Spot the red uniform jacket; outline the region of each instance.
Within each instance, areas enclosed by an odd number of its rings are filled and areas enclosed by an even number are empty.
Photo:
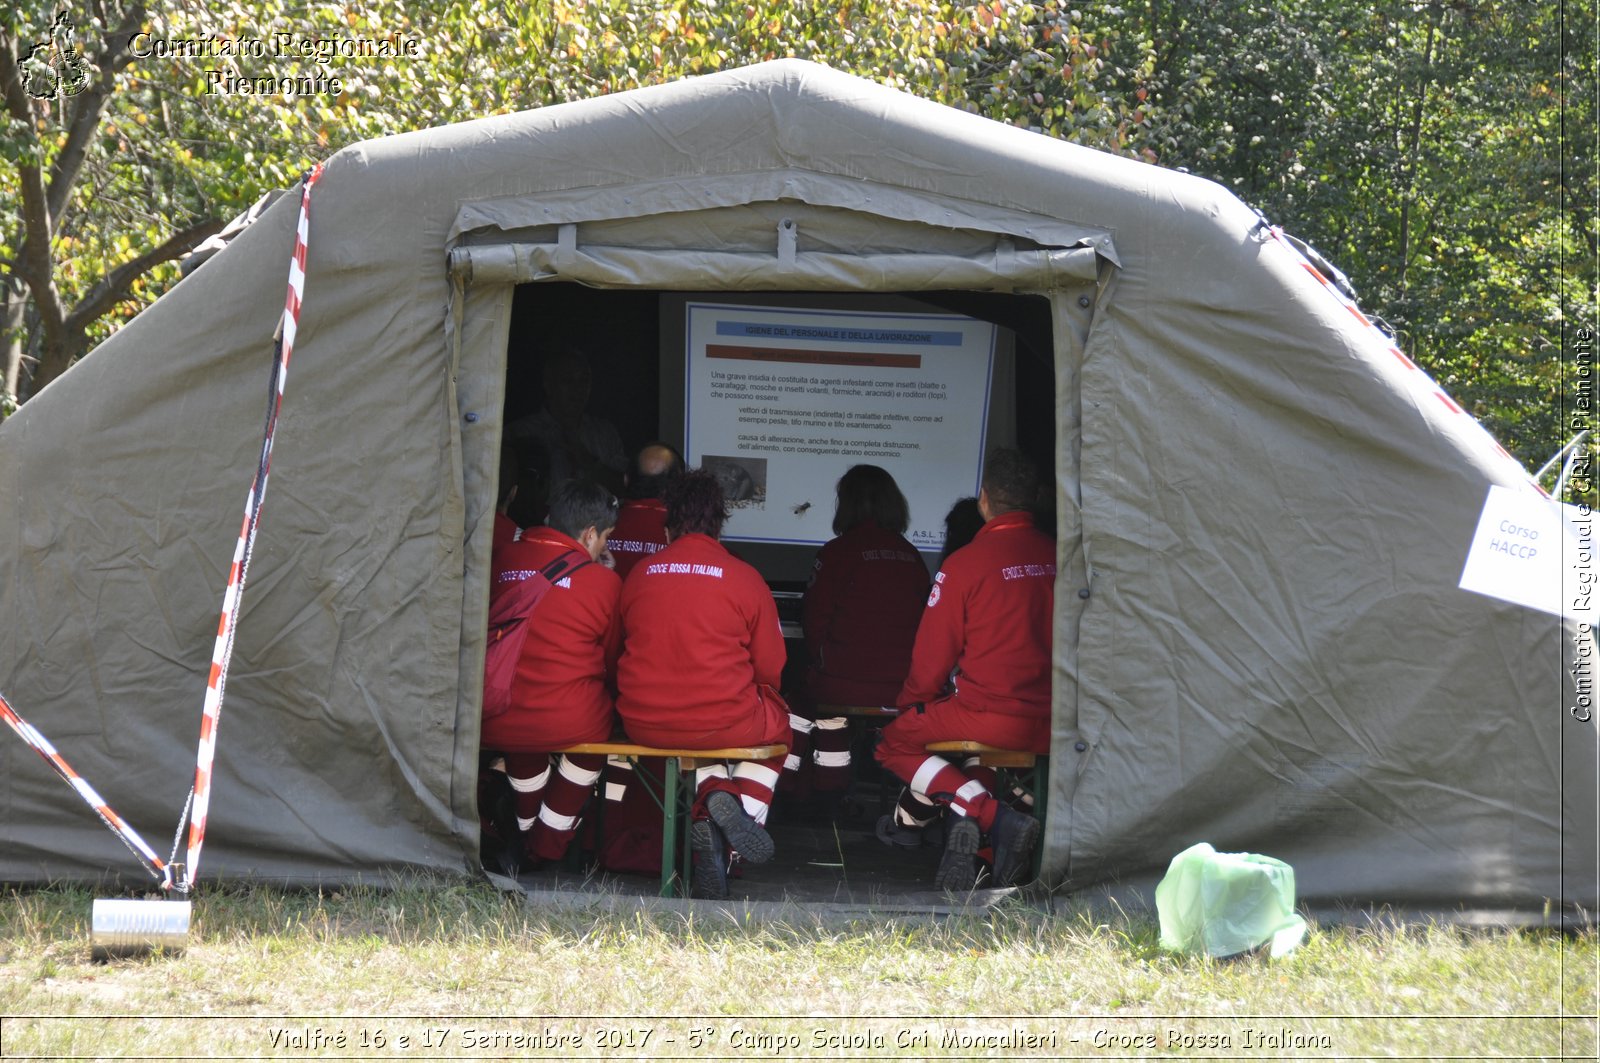
[[[623,502],[620,508],[616,525],[610,535],[607,545],[615,561],[615,573],[624,580],[640,559],[654,554],[667,545],[665,526],[666,509],[661,501],[653,499],[631,499]]]
[[[485,722],[482,744],[485,748],[530,752],[610,737],[615,719],[612,694],[616,664],[620,649],[619,580],[615,573],[593,562],[553,585],[535,609],[512,687],[512,709]],[[587,551],[570,537],[548,526],[525,529],[520,538],[504,546],[492,564],[496,582],[541,569],[567,551],[575,551],[574,564],[588,559]]]
[[[805,640],[812,664],[807,685],[814,700],[824,703],[874,705],[893,704],[908,672],[912,648],[930,585],[927,567],[916,550],[903,536],[869,521],[831,540],[818,552],[811,583],[804,596],[802,618]]]
[[[953,671],[956,699],[967,708],[1013,715],[1049,717],[1051,705],[1051,647],[1056,544],[1033,526],[1031,514],[1014,510],[988,521],[970,544],[952,554],[936,577],[916,637],[910,670],[898,699],[900,704],[933,701],[945,695]]]
[[[786,657],[776,607],[768,587],[753,567],[733,557],[722,544],[704,534],[686,534],[635,567],[623,589],[621,607],[625,646],[618,668],[618,710],[630,735],[666,731],[685,734],[708,733],[745,722],[762,710],[755,684],[778,685]]]

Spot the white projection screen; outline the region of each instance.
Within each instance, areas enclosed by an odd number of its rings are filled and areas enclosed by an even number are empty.
[[[834,486],[852,464],[878,464],[894,476],[911,505],[910,541],[920,550],[936,555],[943,543],[943,519],[956,498],[976,494],[986,449],[1014,441],[1014,345],[1010,329],[897,296],[662,296],[662,425],[665,432],[677,427],[687,462],[714,470],[723,481],[732,510],[722,538],[754,547],[802,547],[807,558],[833,536]]]

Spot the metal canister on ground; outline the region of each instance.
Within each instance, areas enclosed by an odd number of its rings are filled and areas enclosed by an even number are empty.
[[[95,899],[92,910],[92,958],[97,961],[142,955],[159,948],[170,951],[180,951],[187,946],[191,917],[191,901],[120,899]]]

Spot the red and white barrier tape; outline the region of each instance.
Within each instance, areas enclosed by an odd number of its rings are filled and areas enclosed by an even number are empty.
[[[264,499],[273,442],[289,363],[297,331],[304,289],[310,195],[323,169],[319,163],[305,179],[289,271],[287,295],[273,368],[269,406],[259,463],[246,501],[245,514],[229,573],[203,710],[194,785],[177,829],[181,838],[184,816],[191,815],[187,860],[181,881],[173,881],[178,839],[174,840],[173,857],[164,863],[132,827],[123,821],[88,782],[76,773],[49,741],[0,695],[0,717],[67,782],[146,866],[165,889],[187,893],[196,877],[207,823],[217,728],[233,646],[238,613]]]
[[[0,694],[0,716],[20,738],[38,753],[64,781],[68,783],[99,816],[102,820],[147,867],[164,888],[171,889],[173,884],[169,865],[163,862],[135,830],[121,819],[90,784],[77,774],[47,739],[20,716],[4,697]]]
[[[266,490],[274,438],[287,372],[295,341],[304,291],[311,191],[323,171],[319,163],[304,180],[293,251],[289,267],[288,284],[265,432],[258,467],[246,501],[244,517],[229,572],[208,681],[200,730],[184,881],[177,886],[185,892],[197,877],[207,824],[218,726],[241,601]]]

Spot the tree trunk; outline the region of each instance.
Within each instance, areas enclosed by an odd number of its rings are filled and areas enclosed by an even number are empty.
[[[29,391],[30,397],[37,394],[46,386],[69,368],[78,351],[73,350],[66,342],[51,342],[47,339],[41,346],[38,361],[32,372]]]
[[[1442,8],[1437,4],[1430,6],[1430,17],[1422,62],[1422,75],[1414,99],[1402,165],[1402,191],[1399,233],[1399,294],[1403,306],[1408,284],[1408,273],[1412,258],[1412,212],[1416,197],[1416,175],[1421,165],[1421,144],[1427,96],[1434,78],[1435,47],[1442,19]]]
[[[25,315],[27,300],[26,287],[15,277],[7,277],[3,289],[3,298],[0,302],[0,375],[0,417],[0,421],[4,420],[12,404],[20,404],[22,396],[24,359]]]

